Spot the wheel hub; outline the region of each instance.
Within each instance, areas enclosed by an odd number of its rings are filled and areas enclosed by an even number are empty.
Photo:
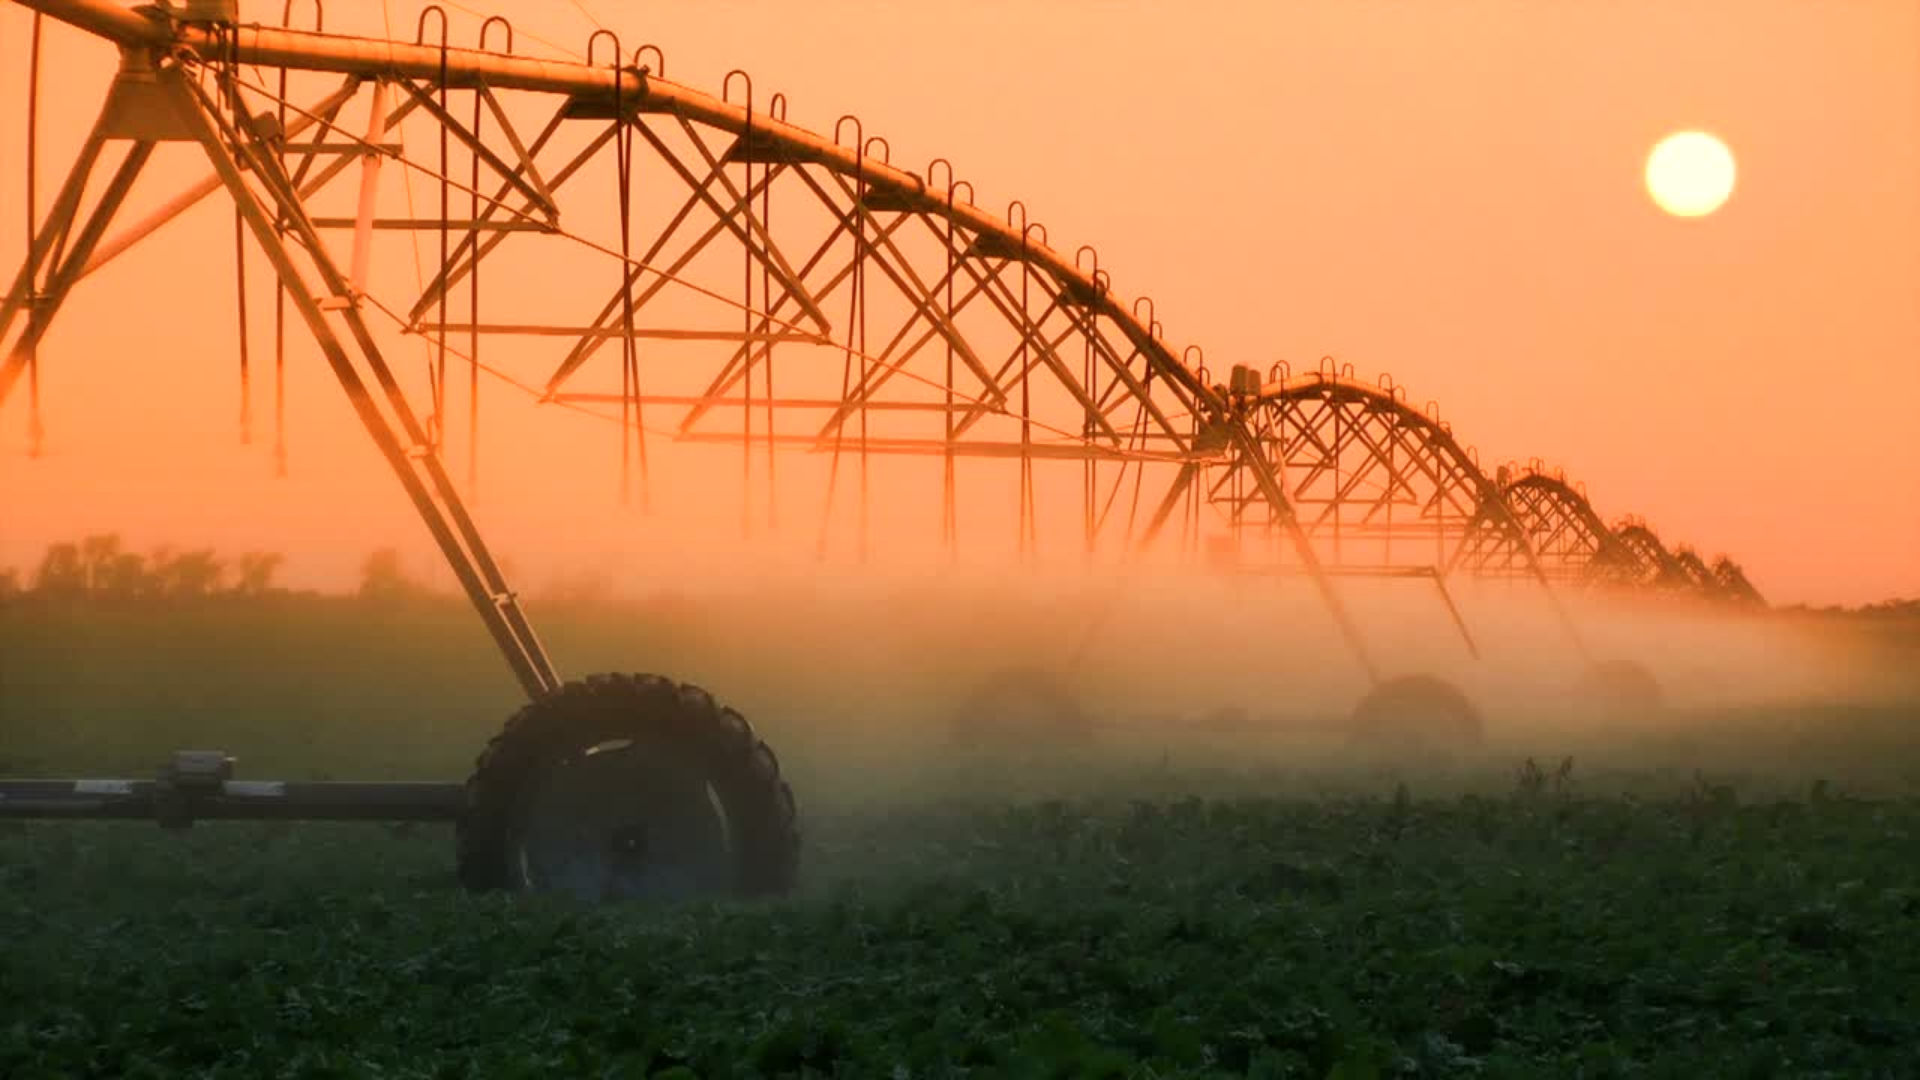
[[[514,819],[513,864],[523,889],[568,893],[582,900],[673,899],[724,890],[730,878],[730,851],[725,821],[700,771],[678,756],[628,742],[594,748],[553,761],[529,787]]]

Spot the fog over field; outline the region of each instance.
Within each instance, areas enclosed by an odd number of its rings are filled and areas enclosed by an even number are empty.
[[[1062,572],[864,574],[814,571],[551,582],[527,601],[564,675],[652,670],[703,685],[753,719],[798,795],[801,854],[797,889],[781,900],[583,904],[569,895],[462,892],[448,829],[368,824],[204,823],[178,834],[141,822],[0,822],[0,923],[18,931],[0,965],[1,1073],[31,1075],[291,1075],[751,1075],[923,1073],[1188,1076],[1629,1075],[1655,1064],[1686,1075],[1908,1075],[1916,1065],[1913,822],[1920,800],[1920,624],[1911,613],[1730,613],[1693,605],[1564,597],[1584,654],[1533,585],[1501,583],[1455,594],[1482,656],[1472,660],[1430,580],[1340,583],[1384,673],[1431,671],[1463,687],[1484,713],[1485,741],[1385,754],[1351,745],[1349,716],[1367,681],[1307,582],[1196,574],[1116,580]],[[241,778],[461,780],[521,697],[465,599],[402,589],[367,596],[279,593],[148,600],[19,595],[0,601],[0,767],[12,774],[146,777],[177,747],[218,747],[238,756]],[[1664,686],[1665,705],[1612,709],[1578,686],[1591,657],[1641,662]]]
[[[698,684],[747,715],[780,755],[805,807],[943,790],[931,779],[1005,756],[1061,786],[1144,766],[1351,774],[1347,718],[1370,684],[1325,605],[1304,578],[1037,568],[868,569],[816,566],[788,570],[552,580],[526,601],[563,676],[643,670]],[[1736,613],[1674,599],[1623,599],[1502,581],[1451,585],[1477,659],[1430,579],[1340,579],[1338,590],[1383,677],[1428,672],[1460,687],[1485,718],[1485,746],[1451,746],[1441,760],[1392,763],[1395,775],[1432,771],[1429,781],[1574,756],[1584,771],[1608,765],[1677,770],[1736,768],[1795,777],[1829,764],[1881,785],[1915,773],[1857,740],[1910,739],[1920,632],[1913,620],[1792,613]],[[243,774],[457,777],[521,697],[464,600],[432,593],[385,600],[286,594],[140,602],[20,600],[0,614],[7,682],[1,702],[16,757],[44,774],[107,764],[144,773],[173,745],[217,745],[241,757]],[[1583,682],[1597,662],[1639,664],[1660,684],[1660,708],[1622,706]]]

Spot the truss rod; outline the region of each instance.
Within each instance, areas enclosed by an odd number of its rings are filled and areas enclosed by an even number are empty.
[[[271,156],[256,153],[237,132],[225,126],[215,104],[176,66],[162,70],[160,88],[200,143],[283,282],[367,430],[388,461],[528,695],[537,698],[558,688],[559,678],[462,503],[350,299],[348,278],[335,267],[309,226],[292,185]],[[300,275],[270,212],[249,186],[229,143],[242,155],[303,244],[325,290],[319,293]],[[401,427],[398,432],[386,418],[321,306],[321,295],[344,300],[340,312],[367,368],[380,386]]]
[[[1094,302],[1135,340],[1151,343],[1171,376],[1210,400],[1214,393],[1160,344],[1125,305],[1067,259],[1043,245],[1030,244],[1006,222],[946,194],[935,194],[920,177],[767,114],[748,117],[745,108],[649,74],[639,67],[616,68],[493,53],[254,25],[227,27],[175,24],[100,0],[18,0],[26,6],[128,47],[179,48],[255,66],[333,72],[369,78],[427,79],[455,88],[513,89],[566,95],[607,103],[617,100],[641,111],[665,113],[741,136],[751,127],[755,136],[774,144],[792,162],[815,161],[842,175],[861,174],[871,194],[897,197],[903,204],[949,215],[964,229],[993,237]]]

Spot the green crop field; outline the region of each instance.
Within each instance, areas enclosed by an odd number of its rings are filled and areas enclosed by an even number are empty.
[[[1136,732],[1081,745],[1018,748],[951,741],[934,691],[965,676],[886,657],[862,671],[819,673],[819,649],[669,625],[658,612],[584,611],[547,620],[548,641],[573,671],[644,666],[703,681],[762,725],[799,793],[805,838],[800,893],[782,901],[586,907],[553,898],[466,894],[456,885],[448,830],[361,825],[203,824],[176,834],[145,824],[0,823],[0,1076],[1142,1076],[1920,1076],[1920,717],[1900,688],[1915,654],[1910,622],[1851,629],[1845,648],[1891,678],[1868,695],[1685,708],[1604,728],[1509,727],[1481,754],[1420,768],[1348,762],[1309,736]],[[0,605],[0,763],[15,775],[148,775],[171,748],[217,746],[237,754],[244,777],[460,778],[517,696],[469,613],[454,603],[274,597],[171,604]]]

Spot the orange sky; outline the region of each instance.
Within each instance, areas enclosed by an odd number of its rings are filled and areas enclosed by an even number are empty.
[[[1644,513],[1670,538],[1733,554],[1772,601],[1855,602],[1920,593],[1920,450],[1909,421],[1920,395],[1920,5],[1907,0],[1586,3],[1021,3],[734,3],[589,0],[585,8],[632,42],[662,43],[673,79],[715,92],[728,68],[749,69],[761,94],[786,91],[795,121],[820,131],[851,110],[910,167],[949,156],[990,208],[1021,197],[1061,251],[1093,242],[1123,295],[1151,293],[1174,341],[1202,343],[1214,368],[1338,354],[1367,376],[1388,370],[1420,400],[1431,398],[1486,461],[1539,456],[1585,481],[1603,514]],[[117,527],[139,546],[168,542],[286,550],[294,581],[337,585],[369,547],[392,541],[423,554],[426,539],[309,351],[296,352],[291,479],[274,481],[265,439],[236,444],[230,217],[210,205],[81,287],[48,345],[44,385],[48,456],[26,460],[24,392],[0,409],[0,565],[29,565],[48,540]],[[499,545],[521,566],[605,565],[641,532],[674,527],[619,510],[606,436],[565,434],[561,422],[506,420],[513,444],[488,443],[480,512]],[[1684,222],[1658,213],[1639,185],[1645,154],[1663,134],[1688,127],[1719,133],[1739,159],[1739,187],[1718,215]],[[49,27],[43,201],[106,86],[113,52],[63,27]],[[26,12],[0,3],[0,248],[9,276],[20,254]],[[572,5],[496,2],[522,32],[580,51],[592,24]],[[380,32],[380,6],[334,4],[328,29]],[[391,25],[410,39],[418,5],[394,0]],[[379,273],[411,274],[404,246],[387,248]],[[455,11],[454,40],[471,41],[475,20]],[[277,17],[279,5],[242,4],[246,18]],[[254,407],[263,432],[268,404],[262,378]]]

